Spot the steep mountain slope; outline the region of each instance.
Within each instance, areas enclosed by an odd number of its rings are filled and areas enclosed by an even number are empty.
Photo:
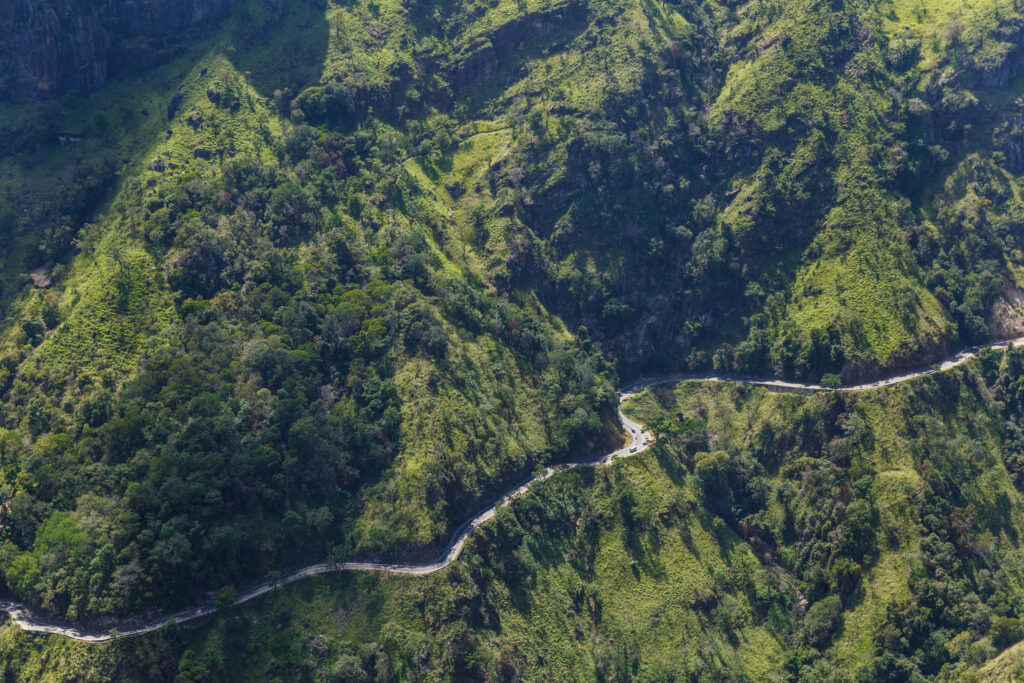
[[[97,621],[201,601],[203,594],[317,557],[426,557],[473,510],[540,464],[587,455],[617,442],[613,388],[619,376],[678,369],[765,374],[836,383],[933,362],[959,346],[1024,331],[1020,56],[1024,17],[1015,3],[989,0],[958,9],[942,3],[487,0],[472,3],[177,1],[68,3],[22,0],[0,25],[0,98],[0,382],[0,562],[7,590],[56,618]],[[738,461],[764,490],[728,487],[737,508],[701,508],[701,527],[730,562],[747,563],[722,588],[749,618],[751,651],[722,624],[679,614],[693,637],[726,638],[717,664],[752,674],[777,669],[796,632],[789,611],[801,595],[857,622],[881,615],[895,593],[854,604],[860,574],[878,572],[892,592],[905,558],[884,542],[828,551],[788,537],[772,515],[813,517],[797,499],[762,501],[765,489],[788,490],[784,472],[733,457],[754,448],[736,436],[723,459],[709,443],[703,465],[731,478]],[[925,401],[887,407],[911,421],[892,443],[919,439],[912,420],[933,418],[950,435],[928,461],[962,456],[952,432],[964,428],[989,450],[961,458],[998,473],[994,451],[1015,416],[988,369],[977,395],[946,413]],[[859,460],[799,469],[840,484],[803,492],[837,505],[864,497],[853,462],[899,473],[892,487],[930,487],[957,510],[990,510],[978,525],[998,537],[993,488],[963,501],[892,454],[865,454]],[[829,650],[794,655],[793,670],[848,662],[874,667],[872,644],[837,637]],[[819,457],[852,407],[810,401],[827,430],[777,458]],[[906,648],[881,648],[932,675],[946,662],[910,637]],[[614,535],[643,527],[627,512],[609,517],[607,551],[621,560]],[[685,403],[663,434],[684,433],[698,406]],[[672,500],[694,488],[670,478],[651,485]],[[772,430],[797,430],[804,418],[781,407]],[[922,538],[948,530],[923,522],[892,531]],[[665,546],[665,560],[693,564],[686,544]],[[478,555],[486,563],[521,544],[513,539]],[[749,592],[766,581],[778,595],[761,600]],[[952,614],[940,627],[964,629],[967,617]],[[991,580],[1013,593],[1011,569]],[[973,561],[969,546],[954,546],[956,562]],[[596,579],[612,601],[612,571]],[[636,641],[637,654],[668,646]],[[600,486],[591,503],[611,505]],[[422,638],[441,643],[429,623]]]
[[[308,556],[427,553],[479,503],[541,462],[572,456],[615,439],[609,366],[591,343],[576,341],[527,294],[516,303],[488,294],[470,269],[439,246],[441,210],[415,193],[389,126],[378,122],[342,136],[283,124],[233,64],[215,49],[146,77],[176,81],[175,92],[124,131],[149,142],[94,223],[78,232],[79,253],[49,276],[56,284],[20,295],[6,329],[4,449],[8,586],[42,608],[70,618],[136,613],[148,605],[185,604],[225,583],[249,580]],[[100,127],[111,95],[103,91],[80,105],[95,112],[79,155],[119,141]],[[265,22],[283,21],[292,41],[308,39],[312,12],[300,6],[261,16]],[[251,12],[225,28],[224,40],[261,29]],[[11,261],[32,238],[11,231]],[[46,268],[46,254],[27,254],[24,262]],[[151,82],[120,83],[128,97]]]
[[[211,626],[190,632],[171,627],[157,634],[98,646],[7,630],[0,644],[10,675],[33,677],[79,675],[95,678],[209,680],[268,677],[301,680],[511,679],[658,680],[967,680],[1013,670],[1017,647],[979,669],[979,665],[1021,636],[1021,510],[1019,400],[1024,351],[992,352],[957,369],[888,388],[850,394],[785,395],[739,385],[686,383],[648,390],[626,408],[655,426],[660,437],[651,451],[607,468],[559,474],[534,488],[475,535],[462,559],[444,572],[424,577],[350,574],[284,587],[256,605],[222,613]]]

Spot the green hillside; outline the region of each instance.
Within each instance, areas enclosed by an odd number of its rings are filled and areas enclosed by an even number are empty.
[[[558,474],[519,499],[474,536],[462,559],[447,570],[427,577],[349,573],[282,588],[253,607],[235,608],[196,631],[169,626],[156,634],[97,646],[5,629],[0,643],[9,676],[59,680],[73,673],[88,679],[167,680],[452,680],[864,680],[971,680],[1011,666],[1014,649],[978,668],[1021,636],[1020,607],[1024,594],[1020,544],[1024,509],[1018,419],[1023,352],[993,353],[954,371],[882,390],[851,394],[781,394],[734,384],[683,383],[647,391],[628,405],[629,412],[653,425],[660,438],[652,451],[606,468]]]
[[[67,121],[93,122],[73,151],[83,165],[108,152],[128,155],[109,197],[90,222],[51,251],[74,254],[51,270],[52,286],[12,289],[3,363],[5,523],[14,530],[4,549],[9,588],[48,612],[69,619],[136,613],[147,606],[188,604],[205,590],[257,578],[302,559],[374,554],[428,555],[469,510],[540,463],[580,454],[618,439],[611,417],[613,370],[594,342],[573,338],[530,293],[502,298],[485,285],[447,231],[445,209],[425,194],[402,162],[417,150],[386,121],[354,123],[341,132],[288,123],[256,87],[262,55],[239,56],[217,40],[140,80],[118,84],[78,102],[62,103]],[[314,14],[301,7],[284,10],[280,51],[308,40]],[[39,154],[4,158],[10,177],[40,172],[67,152],[43,147]],[[241,11],[217,36],[224,41],[251,39],[260,15]],[[117,140],[102,131],[120,102],[136,105],[140,89],[149,112],[122,111],[127,123]],[[63,211],[63,196],[27,198],[49,212]],[[37,234],[14,229],[11,242],[26,249]],[[298,78],[309,65],[297,59],[295,73],[273,74]],[[21,259],[25,267],[47,259],[34,253]],[[30,106],[12,112],[36,119]],[[340,10],[326,19],[343,22]]]
[[[614,389],[636,377],[684,371],[850,384],[936,363],[966,346],[1024,335],[1024,9],[1013,0],[929,1],[474,0],[468,3],[380,0],[157,0],[99,3],[17,0],[0,21],[0,590],[47,617],[105,628],[141,614],[195,605],[225,586],[243,587],[310,562],[358,559],[431,560],[471,514],[543,465],[595,456],[623,444]],[[313,680],[357,665],[382,680],[481,678],[844,680],[982,676],[995,653],[1020,639],[1018,433],[1020,361],[1016,353],[880,392],[802,397],[718,384],[649,390],[628,408],[660,435],[656,452],[601,472],[560,474],[475,535],[463,560],[433,577],[347,576],[308,581],[199,629],[95,647],[2,630],[7,677],[263,678]]]

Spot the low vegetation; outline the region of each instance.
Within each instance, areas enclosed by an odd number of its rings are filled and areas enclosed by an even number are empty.
[[[5,629],[0,644],[11,675],[54,678],[71,671],[98,678],[203,680],[266,676],[289,680],[389,680],[449,678],[660,680],[707,677],[758,680],[980,680],[1013,668],[1014,648],[985,663],[1021,637],[1018,575],[1024,492],[1017,475],[1017,404],[1024,351],[990,354],[957,370],[876,391],[859,393],[785,394],[733,384],[684,383],[648,390],[628,405],[628,412],[654,426],[659,439],[650,451],[606,468],[558,474],[519,498],[473,536],[460,560],[442,572],[424,577],[362,573],[316,578],[274,592],[254,605],[226,611],[196,632],[170,626],[156,634],[97,646]]]
[[[119,617],[195,604],[307,561],[354,558],[430,559],[470,513],[541,465],[593,455],[619,445],[614,388],[622,378],[679,370],[766,374],[835,386],[937,361],[963,346],[1024,334],[1021,6],[1012,0],[902,2],[542,0],[292,2],[238,1],[209,24],[134,46],[154,59],[93,92],[0,107],[0,567],[4,590],[51,617],[108,625]],[[464,675],[606,678],[701,676],[898,679],[983,675],[982,663],[1018,638],[1019,366],[1017,351],[919,382],[864,395],[787,396],[720,384],[649,391],[630,407],[660,434],[656,453],[605,472],[559,476],[475,537],[465,562],[435,578],[343,577],[296,586],[251,612],[225,614],[213,627],[97,648],[46,641],[47,661],[29,651],[43,639],[4,631],[10,676],[162,677],[201,675],[356,678]],[[9,33],[30,13],[90,11],[22,0]],[[0,34],[0,65],[14,65],[5,38]],[[269,644],[255,655],[238,639]]]

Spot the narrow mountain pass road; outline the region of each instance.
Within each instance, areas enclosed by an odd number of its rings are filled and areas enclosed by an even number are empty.
[[[986,349],[999,350],[1024,344],[1024,337],[965,349],[939,364],[922,369],[863,384],[838,387],[832,387],[767,378],[678,374],[640,380],[619,391],[619,419],[629,439],[627,445],[613,452],[582,461],[551,466],[539,473],[524,480],[458,528],[441,556],[435,562],[424,564],[408,564],[373,562],[351,562],[314,564],[285,574],[276,580],[263,582],[239,593],[234,605],[244,604],[273,590],[311,576],[342,571],[377,571],[416,575],[429,574],[443,569],[456,560],[475,529],[493,518],[498,510],[526,492],[535,483],[546,480],[558,472],[610,464],[616,459],[638,454],[648,449],[655,440],[644,426],[625,416],[621,410],[622,403],[650,386],[683,381],[718,382],[736,382],[782,390],[809,391],[863,391],[894,385],[927,375],[948,370],[968,361]],[[23,604],[9,600],[0,600],[0,610],[8,613],[13,623],[25,631],[60,635],[80,641],[101,642],[152,632],[170,623],[185,623],[216,613],[219,608],[212,603],[148,620],[138,620],[122,629],[113,630],[87,629],[49,621],[33,615]]]

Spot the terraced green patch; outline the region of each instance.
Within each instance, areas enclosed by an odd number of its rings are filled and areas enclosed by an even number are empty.
[[[891,40],[912,42],[919,46],[921,57],[920,68],[925,69],[933,68],[949,51],[954,50],[966,39],[970,38],[976,24],[990,22],[994,15],[1011,8],[1012,4],[998,0],[974,0],[970,2],[958,2],[943,0],[894,0],[891,10],[885,16],[885,28]]]
[[[63,321],[50,337],[39,346],[29,361],[27,372],[52,372],[73,375],[94,375],[107,368],[120,373],[131,372],[143,352],[154,350],[152,346],[166,343],[160,336],[177,316],[167,294],[159,288],[154,260],[143,250],[125,247],[112,247],[108,253],[98,252],[93,264],[86,266],[81,277],[71,276],[62,297],[67,303],[59,314]]]

